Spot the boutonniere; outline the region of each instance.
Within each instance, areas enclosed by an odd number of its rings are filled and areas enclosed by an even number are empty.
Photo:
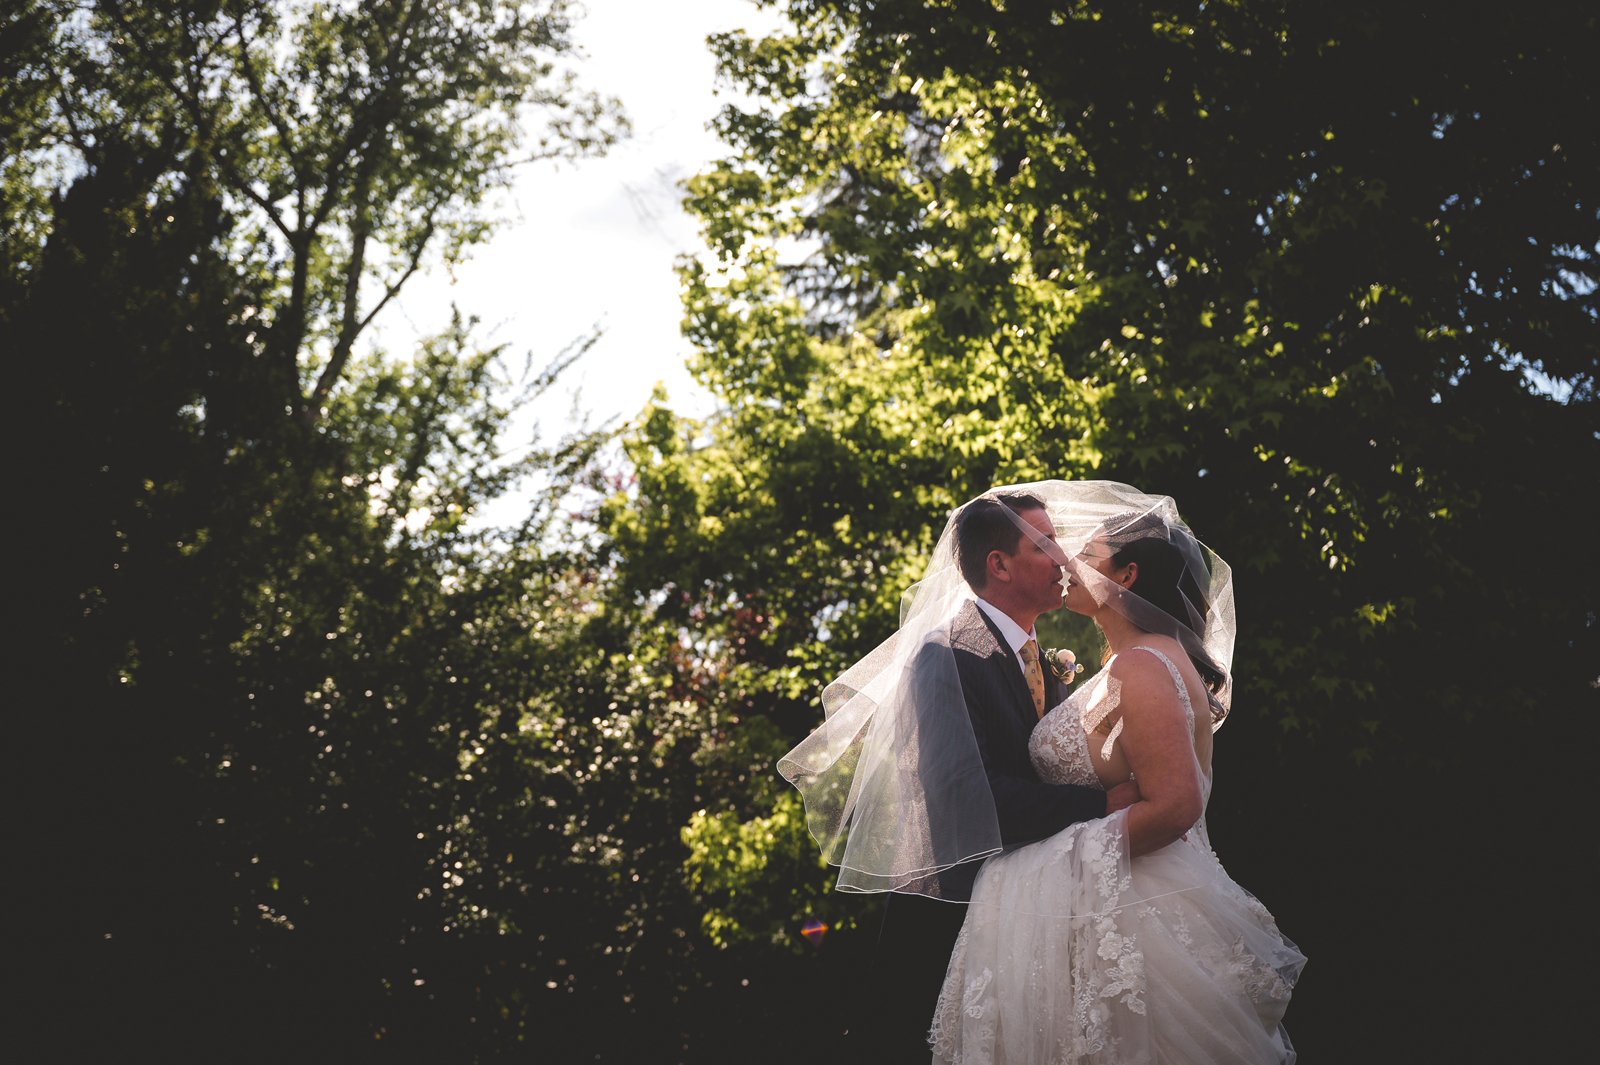
[[[1074,652],[1068,649],[1050,649],[1045,652],[1043,657],[1059,681],[1068,685],[1073,684],[1077,674],[1084,670],[1084,666],[1076,661]]]

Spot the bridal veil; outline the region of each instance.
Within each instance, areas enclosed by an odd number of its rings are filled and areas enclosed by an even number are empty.
[[[949,638],[950,622],[973,593],[960,575],[953,536],[959,508],[946,523],[923,578],[903,595],[899,630],[824,689],[825,722],[778,762],[779,772],[802,792],[810,830],[827,861],[840,867],[837,889],[852,892],[906,891],[963,903],[969,900],[974,865],[1003,850],[998,818],[968,714]],[[1231,570],[1189,532],[1170,497],[1149,495],[1110,481],[1040,481],[996,488],[984,496],[1026,494],[1041,500],[1053,526],[1054,541],[1012,514],[1023,534],[1032,537],[1102,603],[1111,605],[1145,631],[1174,637],[1219,678],[1211,694],[1213,727],[1219,726],[1231,700],[1231,665],[1235,628]],[[1181,618],[1114,584],[1075,557],[1093,540],[1115,547],[1129,539],[1161,537],[1176,547],[1184,562],[1175,580]]]

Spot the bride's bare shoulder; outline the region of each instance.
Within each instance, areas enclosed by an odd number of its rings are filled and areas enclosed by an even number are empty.
[[[1134,649],[1141,648],[1157,650],[1175,660],[1186,656],[1183,646],[1178,640],[1170,636],[1154,633],[1146,633],[1139,636],[1134,643]]]
[[[1165,665],[1157,654],[1147,652],[1155,651],[1175,662],[1185,657],[1185,652],[1177,641],[1169,637],[1153,635],[1145,635],[1140,637],[1137,643],[1120,651],[1111,661],[1110,666],[1113,675],[1125,681],[1135,676],[1148,673],[1165,677],[1169,675]]]
[[[1118,653],[1109,665],[1110,676],[1119,683],[1124,703],[1143,705],[1153,700],[1164,703],[1170,698],[1175,706],[1177,702],[1172,676],[1166,665],[1157,654],[1143,653],[1152,650],[1158,651],[1174,663],[1184,661],[1184,653],[1176,641],[1166,637],[1147,637],[1141,639],[1138,645]]]

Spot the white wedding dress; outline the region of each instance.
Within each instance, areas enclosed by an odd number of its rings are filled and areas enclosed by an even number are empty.
[[[1295,1056],[1280,1021],[1305,958],[1279,931],[1266,907],[1230,879],[1209,847],[1203,818],[1183,840],[1130,861],[1124,811],[1105,818],[1072,826],[1045,840],[990,859],[980,873],[937,1007],[931,1034],[935,1062],[957,1065],[1139,1065],[1293,1063]],[[1029,742],[1032,761],[1044,781],[1099,787],[1086,734],[1115,705],[1118,686],[1108,667],[1040,721]],[[1170,670],[1193,731],[1193,710],[1182,674],[1162,652],[1146,647]],[[1121,724],[1104,746],[1109,751]]]

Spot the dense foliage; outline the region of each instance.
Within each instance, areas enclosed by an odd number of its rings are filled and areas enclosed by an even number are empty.
[[[755,42],[733,35],[718,41],[725,72],[766,106],[725,113],[721,128],[738,153],[691,185],[719,264],[689,271],[689,329],[704,351],[702,371],[732,411],[726,437],[763,454],[739,500],[791,535],[816,534],[882,496],[868,542],[925,532],[945,509],[992,483],[1044,476],[1107,477],[1174,494],[1241,572],[1241,601],[1251,604],[1239,655],[1252,712],[1366,757],[1508,696],[1470,676],[1471,656],[1450,625],[1464,593],[1489,606],[1486,639],[1535,630],[1552,646],[1585,639],[1594,588],[1535,587],[1500,561],[1528,514],[1548,512],[1594,479],[1595,366],[1600,357],[1595,250],[1600,243],[1593,72],[1580,58],[1596,27],[1578,8],[1454,20],[1421,5],[1116,4],[1105,9],[953,2],[937,4],[795,4],[796,36]],[[1426,673],[1460,678],[1456,690],[1422,695],[1405,678]],[[1590,679],[1571,657],[1549,681],[1562,688]]]
[[[950,507],[1000,481],[1092,475],[1167,492],[1240,576],[1239,698],[1220,745],[1212,831],[1229,866],[1277,910],[1314,959],[1290,1026],[1307,1046],[1352,1050],[1373,952],[1343,947],[1388,938],[1438,967],[1458,957],[1475,898],[1446,896],[1427,929],[1382,898],[1422,887],[1410,871],[1479,883],[1467,832],[1561,797],[1481,782],[1514,713],[1559,738],[1574,733],[1594,670],[1595,566],[1533,530],[1593,512],[1597,228],[1593,16],[1555,5],[1467,20],[1438,4],[1195,4],[791,3],[791,36],[714,39],[725,77],[756,100],[720,120],[732,155],[688,185],[712,253],[684,267],[686,327],[720,414],[693,424],[661,393],[619,438],[582,429],[527,450],[501,438],[514,407],[552,385],[581,342],[535,373],[453,321],[413,352],[359,352],[356,340],[416,269],[456,259],[494,226],[493,193],[517,159],[602,151],[625,128],[616,105],[584,93],[556,66],[572,49],[567,5],[563,4],[13,4],[0,27],[0,341],[16,396],[27,555],[15,564],[25,685],[13,708],[32,1034],[66,1058],[138,1044],[172,1057],[721,1060],[811,1058],[837,1047],[872,946],[872,903],[837,895],[772,760],[817,722],[820,685],[889,633]],[[537,486],[523,525],[484,532],[468,520],[485,502],[524,480]],[[1477,992],[1435,980],[1415,993],[1418,1012]],[[1055,618],[1046,641],[1085,648],[1092,635]],[[831,926],[819,949],[798,935],[808,919]]]

